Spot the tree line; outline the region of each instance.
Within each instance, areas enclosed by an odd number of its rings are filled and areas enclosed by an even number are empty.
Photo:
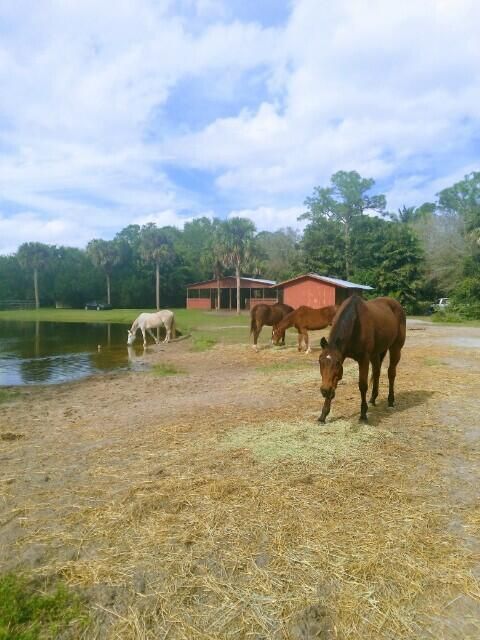
[[[125,226],[112,240],[92,239],[85,250],[33,242],[22,244],[14,255],[0,257],[0,300],[35,299],[37,306],[59,304],[81,308],[89,299],[105,300],[117,307],[185,306],[186,284],[213,278],[218,281],[223,275],[236,275],[238,288],[240,275],[283,280],[305,272],[315,272],[373,286],[377,295],[389,295],[399,299],[409,312],[423,312],[436,297],[451,296],[456,309],[466,317],[480,317],[480,172],[474,172],[437,195],[435,201],[415,206],[404,206],[397,212],[387,212],[385,195],[375,192],[375,180],[363,178],[355,171],[337,171],[327,186],[315,188],[305,202],[305,211],[301,218],[307,222],[303,234],[288,228],[272,232],[257,232],[254,223],[241,217],[223,220],[201,217],[186,223],[182,230],[169,226],[159,228],[153,224]]]

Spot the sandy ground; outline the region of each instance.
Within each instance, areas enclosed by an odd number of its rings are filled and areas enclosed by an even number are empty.
[[[153,346],[145,356],[147,363],[171,362],[183,372],[178,375],[158,378],[147,371],[106,375],[67,385],[25,389],[0,408],[0,566],[3,571],[23,569],[64,579],[86,597],[94,617],[87,638],[460,638],[480,638],[480,499],[480,329],[439,326],[412,320],[398,373],[395,410],[386,409],[386,369],[382,373],[378,407],[369,409],[369,426],[358,426],[359,401],[355,365],[348,366],[325,426],[315,422],[321,408],[317,351],[299,355],[294,348],[275,349],[266,345],[257,355],[246,345],[219,346],[202,353],[192,353],[188,339],[158,353]],[[293,432],[292,446],[301,440],[302,447],[294,454],[282,447]]]

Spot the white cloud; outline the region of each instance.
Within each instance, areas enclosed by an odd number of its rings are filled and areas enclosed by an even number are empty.
[[[246,211],[260,228],[283,226],[317,184],[325,184],[337,169],[353,169],[384,184],[391,209],[433,198],[437,191],[476,166],[480,121],[480,38],[480,4],[472,0],[405,0],[400,4],[374,0],[297,0],[284,27],[268,28],[235,20],[227,0],[136,0],[33,3],[21,0],[1,5],[2,39],[0,43],[0,197],[0,251],[10,250],[26,239],[79,244],[95,236],[109,237],[132,220],[154,220],[181,226],[185,220],[208,209]],[[266,85],[258,100],[242,104],[227,117],[213,117],[201,130],[182,131],[161,119],[162,110],[174,87],[190,78],[206,78],[215,85],[206,94],[216,99],[227,80],[260,69]],[[214,173],[214,188],[207,194],[194,183],[177,186],[165,166],[192,168]],[[29,224],[18,224],[19,216],[27,216]],[[52,220],[64,227],[48,227]]]
[[[200,217],[199,215],[191,216],[187,216],[181,215],[173,209],[167,209],[142,216],[133,219],[132,224],[144,225],[150,223],[155,223],[158,227],[167,226],[173,226],[179,228],[183,228],[184,224],[191,221],[196,217]],[[201,214],[211,218],[213,216],[206,214]]]
[[[80,220],[76,223],[64,218],[52,218],[48,219],[35,213],[25,212],[7,218],[0,215],[0,254],[10,254],[15,252],[19,245],[24,242],[37,241],[52,244],[82,247],[93,237],[95,228],[87,226]]]
[[[305,227],[305,221],[299,221],[298,217],[305,212],[305,208],[296,206],[285,208],[278,208],[262,206],[255,209],[244,209],[231,211],[228,215],[228,218],[237,217],[247,218],[254,222],[258,231],[271,230],[290,227],[294,229],[301,230]]]
[[[301,0],[295,4],[291,19],[278,43],[279,55],[272,69],[278,92],[286,96],[282,102],[263,103],[256,112],[243,111],[238,116],[215,121],[199,132],[170,141],[169,149],[175,149],[179,161],[201,168],[216,169],[219,173],[216,184],[222,191],[240,196],[250,205],[268,197],[277,207],[287,194],[290,200],[304,198],[317,183],[326,183],[333,172],[339,169],[357,169],[361,174],[385,180],[395,180],[397,173],[408,173],[409,164],[425,156],[426,175],[451,174],[451,166],[445,166],[445,153],[456,154],[458,166],[468,164],[472,151],[467,148],[480,124],[480,86],[478,82],[480,59],[480,40],[477,36],[477,26],[480,22],[480,5],[472,1],[430,0],[421,3],[411,0],[396,5],[378,0],[374,2],[345,0],[335,3]]]

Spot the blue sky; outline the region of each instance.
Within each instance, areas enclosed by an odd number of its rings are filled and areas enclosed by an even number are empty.
[[[126,224],[152,222],[182,226],[186,220],[202,215],[223,217],[242,215],[251,218],[260,230],[299,225],[297,218],[315,185],[326,185],[334,171],[356,169],[365,177],[374,177],[391,210],[433,199],[438,191],[479,167],[480,135],[480,4],[473,0],[405,0],[401,4],[376,0],[114,0],[70,2],[21,0],[0,5],[0,253],[11,253],[25,240],[81,246],[94,237],[112,238]]]

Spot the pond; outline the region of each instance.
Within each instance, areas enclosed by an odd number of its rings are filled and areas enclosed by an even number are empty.
[[[134,347],[127,348],[126,341],[127,326],[122,324],[30,322],[20,322],[0,321],[0,386],[15,385],[50,384],[72,381],[97,373],[124,368],[141,368],[145,366],[139,355],[144,353],[140,337]]]

